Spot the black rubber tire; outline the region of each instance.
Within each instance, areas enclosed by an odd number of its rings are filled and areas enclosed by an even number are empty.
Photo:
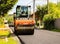
[[[30,34],[33,35],[34,33],[34,29],[30,31]]]

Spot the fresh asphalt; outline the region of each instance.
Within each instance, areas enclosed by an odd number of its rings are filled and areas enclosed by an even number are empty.
[[[55,32],[44,30],[35,29],[34,31],[34,35],[19,35],[17,36],[22,44],[60,44],[60,33],[59,32]],[[13,30],[11,31],[14,31],[14,27],[9,27]]]

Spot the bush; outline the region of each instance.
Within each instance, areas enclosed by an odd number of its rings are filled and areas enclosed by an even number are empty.
[[[0,16],[0,28],[4,28],[5,27],[4,22],[4,17]]]
[[[36,23],[37,26],[39,26],[39,23]]]
[[[8,21],[8,23],[10,23],[14,21],[13,18],[13,16],[7,16],[5,17]]]
[[[49,30],[53,29],[54,27],[55,29],[54,22],[55,20],[50,19],[52,20],[49,19],[45,21],[44,22],[44,27]]]
[[[54,27],[55,29],[54,23],[56,18],[52,15],[54,14],[48,14],[44,16],[43,20],[44,24],[44,28],[48,29],[49,30],[53,29]]]
[[[48,29],[49,30],[53,29],[54,27],[55,29],[54,23],[56,19],[60,18],[60,14],[56,13],[57,14],[46,14],[43,19],[44,24],[44,28]]]

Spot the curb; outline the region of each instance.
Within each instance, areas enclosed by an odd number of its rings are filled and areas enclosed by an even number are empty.
[[[14,33],[13,35],[15,36],[14,39],[16,38],[16,39],[18,42],[18,44],[21,44],[20,40],[18,38]],[[11,33],[13,33],[13,31],[9,28]]]

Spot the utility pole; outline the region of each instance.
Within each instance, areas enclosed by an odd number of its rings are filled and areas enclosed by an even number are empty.
[[[33,18],[35,21],[35,0],[33,0]]]
[[[1,4],[1,0],[0,0],[0,4]]]
[[[60,3],[60,0],[57,0],[57,4]]]
[[[57,4],[58,4],[58,0],[57,0]]]
[[[47,5],[48,15],[49,13],[49,0],[47,0]]]

